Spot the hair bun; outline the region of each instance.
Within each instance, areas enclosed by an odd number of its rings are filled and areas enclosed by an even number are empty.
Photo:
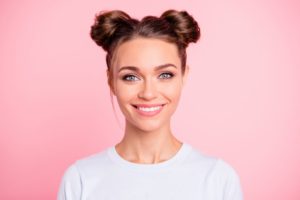
[[[161,18],[166,20],[174,30],[174,31],[177,35],[181,43],[182,43],[187,47],[190,42],[197,42],[197,41],[200,37],[200,29],[197,22],[194,19],[194,18],[185,11],[167,10],[161,16]]]
[[[97,15],[96,15],[94,24],[91,27],[90,35],[97,45],[102,47],[107,52],[109,48],[116,37],[121,36],[121,33],[123,33],[129,30],[133,30],[133,24],[135,24],[136,20],[131,18],[129,15],[122,11],[118,10],[112,10],[114,11],[105,12],[101,12]]]

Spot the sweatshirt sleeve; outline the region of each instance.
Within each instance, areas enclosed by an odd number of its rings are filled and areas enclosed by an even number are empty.
[[[224,200],[243,200],[243,195],[239,177],[234,168],[224,161],[222,160],[220,160],[218,161],[219,169],[224,179],[223,180],[223,188],[224,194],[223,192],[224,198]]]
[[[73,164],[66,170],[61,181],[59,189],[57,196],[57,200],[79,200],[81,199],[82,185],[81,178],[78,170],[75,164]]]

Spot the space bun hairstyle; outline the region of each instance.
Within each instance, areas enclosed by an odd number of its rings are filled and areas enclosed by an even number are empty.
[[[101,12],[96,15],[94,23],[91,27],[90,35],[96,44],[104,49],[107,53],[106,60],[108,71],[112,71],[110,68],[114,52],[118,46],[124,42],[138,37],[149,38],[154,38],[161,39],[168,42],[176,44],[181,61],[182,73],[185,73],[186,59],[186,49],[191,42],[196,42],[200,37],[200,29],[197,23],[192,16],[185,11],[167,10],[159,17],[151,16],[147,16],[140,20],[131,17],[125,12],[118,10],[114,10],[106,12]]]

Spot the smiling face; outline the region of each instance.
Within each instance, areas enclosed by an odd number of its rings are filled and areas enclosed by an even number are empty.
[[[125,42],[120,45],[115,53],[112,64],[112,72],[109,76],[111,89],[117,99],[119,106],[125,117],[127,126],[147,132],[155,131],[162,128],[169,128],[171,116],[175,111],[179,101],[182,88],[188,70],[186,69],[184,76],[181,71],[181,63],[177,48],[175,44],[169,43],[159,39],[140,38],[136,38]]]

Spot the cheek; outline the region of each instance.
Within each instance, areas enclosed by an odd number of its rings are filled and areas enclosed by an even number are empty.
[[[175,84],[174,83],[169,85],[166,85],[163,90],[165,95],[174,101],[175,101],[180,98],[182,87],[180,83],[179,82]]]
[[[126,102],[132,99],[136,96],[136,86],[123,84],[124,83],[118,83],[118,82],[115,84],[116,92],[115,94],[117,98],[120,102]]]

